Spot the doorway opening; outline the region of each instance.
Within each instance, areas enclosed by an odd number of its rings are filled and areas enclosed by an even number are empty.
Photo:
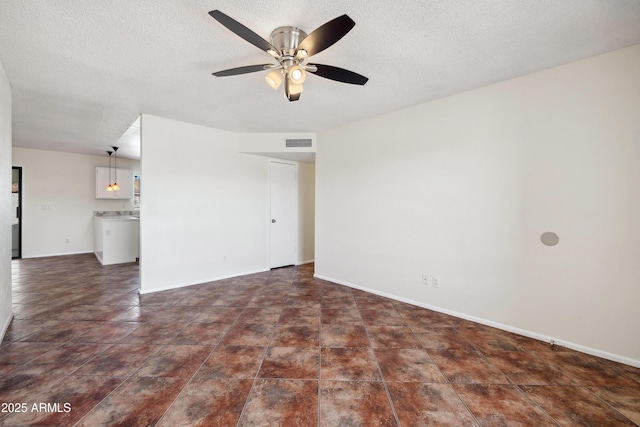
[[[11,198],[12,196],[12,259],[20,259],[22,256],[22,167],[12,167]]]

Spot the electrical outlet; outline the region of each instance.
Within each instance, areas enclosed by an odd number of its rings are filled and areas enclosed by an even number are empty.
[[[432,279],[432,286],[435,288],[439,288],[440,286],[440,277],[438,276],[433,276]]]
[[[424,273],[422,275],[422,284],[428,286],[429,282],[429,278],[428,274]]]
[[[65,243],[67,244],[71,243],[70,242],[69,238],[65,238]]]

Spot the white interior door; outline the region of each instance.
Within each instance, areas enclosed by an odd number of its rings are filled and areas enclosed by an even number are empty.
[[[275,268],[295,264],[296,260],[297,240],[297,187],[296,168],[294,164],[275,162],[270,162],[270,196],[271,200],[270,207],[271,214],[270,263],[270,268]]]

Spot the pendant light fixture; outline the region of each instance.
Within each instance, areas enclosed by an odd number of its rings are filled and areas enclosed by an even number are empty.
[[[113,153],[113,151],[107,151],[107,152],[109,156],[109,183],[107,187],[106,186],[106,191],[110,191],[109,192],[113,191],[113,188],[110,182],[111,182],[111,157]]]
[[[114,182],[112,186],[113,191],[118,191],[120,188],[118,184],[117,183],[117,151],[119,147],[112,146],[112,147],[114,151]]]

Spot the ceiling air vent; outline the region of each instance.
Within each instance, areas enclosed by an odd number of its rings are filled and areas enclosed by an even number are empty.
[[[300,138],[296,139],[286,139],[286,147],[289,148],[299,148],[312,147],[312,139],[310,138]]]

